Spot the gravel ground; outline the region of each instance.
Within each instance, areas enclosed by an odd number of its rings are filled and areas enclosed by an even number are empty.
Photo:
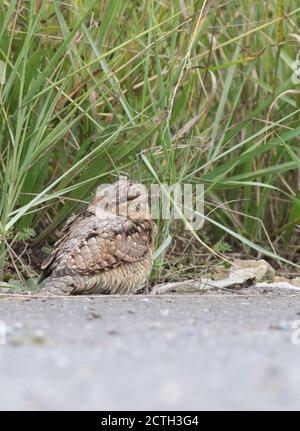
[[[300,409],[300,344],[292,343],[292,322],[300,319],[300,295],[262,295],[246,296],[217,294],[208,296],[146,296],[124,297],[12,298],[0,297],[0,320],[6,324],[6,344],[0,345],[0,409],[44,410],[75,410],[186,409]]]

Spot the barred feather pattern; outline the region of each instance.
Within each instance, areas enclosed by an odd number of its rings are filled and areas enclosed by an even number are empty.
[[[140,204],[143,189],[141,185],[130,182],[128,186],[129,192],[131,211],[130,217],[124,216],[120,201],[116,211],[109,207],[109,193],[101,191],[86,209],[77,216],[69,220],[62,231],[62,235],[55,245],[54,252],[43,262],[40,281],[46,279],[46,284],[41,293],[68,295],[87,294],[133,294],[147,282],[152,267],[153,251],[153,243],[155,232],[155,225],[145,210],[141,211]],[[136,201],[136,214],[134,211]]]

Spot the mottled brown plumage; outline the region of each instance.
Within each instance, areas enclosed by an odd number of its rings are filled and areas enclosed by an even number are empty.
[[[94,199],[81,213],[67,222],[62,232],[61,238],[56,242],[54,251],[43,263],[41,280],[47,279],[46,287],[41,291],[56,294],[95,294],[134,293],[147,281],[152,265],[153,242],[155,231],[155,225],[149,215],[146,191],[143,186],[123,179],[110,186],[98,188]]]

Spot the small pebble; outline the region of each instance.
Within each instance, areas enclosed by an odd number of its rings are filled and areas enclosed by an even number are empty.
[[[166,317],[169,316],[170,312],[170,310],[168,309],[163,309],[165,310],[161,310],[161,315]]]
[[[14,323],[13,326],[14,329],[19,330],[23,328],[24,326],[24,324],[22,322],[18,321]]]
[[[287,321],[281,321],[277,323],[270,324],[269,328],[275,330],[290,330],[291,326],[291,323]]]
[[[88,320],[98,319],[101,318],[101,315],[97,312],[93,310],[91,311],[90,312],[87,317]]]
[[[45,334],[43,330],[39,329],[35,330],[31,340],[33,344],[44,344],[46,340],[45,339]]]
[[[119,331],[118,331],[114,329],[110,329],[106,332],[110,335],[119,335]]]

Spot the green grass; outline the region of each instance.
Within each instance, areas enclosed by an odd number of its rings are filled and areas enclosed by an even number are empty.
[[[9,279],[14,272],[21,278],[34,275],[34,266],[28,262],[28,246],[42,247],[53,242],[58,227],[90,197],[97,184],[114,180],[120,173],[145,183],[203,183],[205,187],[206,220],[204,228],[198,232],[183,229],[184,224],[160,221],[156,247],[160,250],[152,279],[160,278],[175,269],[179,259],[194,268],[203,261],[200,250],[206,249],[219,256],[232,249],[247,255],[263,255],[299,266],[300,184],[300,105],[300,86],[293,82],[290,64],[300,56],[300,8],[296,0],[271,2],[230,1],[212,7],[210,2],[184,0],[184,2],[71,0],[67,1],[0,1],[0,278]]]

